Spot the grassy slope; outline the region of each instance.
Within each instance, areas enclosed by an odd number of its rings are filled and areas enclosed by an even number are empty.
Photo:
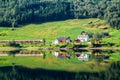
[[[101,29],[98,29],[99,26],[108,26],[107,23],[106,25],[104,20],[103,20],[92,18],[89,19],[81,19],[77,20],[79,19],[68,20],[62,21],[50,22],[39,24],[31,24],[18,28],[17,27],[15,31],[10,30],[12,29],[10,28],[6,28],[0,27],[0,34],[1,32],[3,33],[7,33],[7,36],[0,36],[0,40],[37,40],[41,39],[46,38],[47,41],[49,42],[55,39],[56,38],[65,36],[69,36],[73,39],[76,39],[77,37],[81,32],[81,31],[92,32],[96,33],[97,32],[106,32],[104,31],[110,32],[111,36],[112,37],[103,39],[104,42],[109,41],[117,43],[120,43],[119,40],[120,42],[120,34],[119,30],[109,29],[105,30]],[[93,22],[94,25],[90,26],[91,25],[87,24],[91,22]],[[99,25],[98,27],[95,25]]]

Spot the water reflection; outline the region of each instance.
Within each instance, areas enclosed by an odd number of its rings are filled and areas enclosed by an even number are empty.
[[[0,56],[12,56],[14,58],[21,56],[30,57],[34,57],[38,56],[43,58],[43,60],[48,58],[48,56],[52,56],[52,58],[63,60],[68,61],[73,60],[75,60],[71,62],[77,61],[80,62],[80,61],[87,62],[95,61],[96,62],[99,64],[100,62],[105,61],[114,60],[114,58],[116,62],[112,63],[105,71],[93,72],[75,72],[71,72],[55,70],[48,70],[39,68],[35,69],[33,69],[25,67],[21,66],[17,66],[16,61],[14,60],[11,62],[12,66],[8,66],[0,67],[0,80],[120,80],[119,73],[120,75],[120,69],[119,71],[120,65],[120,58],[119,60],[120,52],[118,51],[104,51],[100,50],[88,51],[32,51],[22,50],[18,50],[16,51],[11,51],[7,52],[7,51],[0,52]],[[4,63],[5,62],[7,58],[0,58],[0,61]],[[93,70],[94,69],[94,65],[92,65]],[[80,64],[79,62],[78,64]]]
[[[71,54],[66,51],[65,53],[65,51],[63,52],[60,51],[56,52],[52,52],[52,53],[55,57],[59,58],[63,59],[61,58],[71,59],[72,56],[74,56],[78,59],[75,60],[87,61],[95,59],[97,61],[109,60],[111,56],[110,54],[105,51],[99,50],[95,50],[90,52],[86,51],[87,52],[83,51],[85,52],[74,52]],[[106,53],[108,54],[105,54]]]
[[[84,54],[77,54],[75,55],[79,58],[77,59],[80,60],[88,61],[90,57],[90,54],[86,54],[82,53]]]
[[[44,60],[46,57],[47,56],[53,55],[57,58],[69,60],[73,58],[75,58],[77,60],[84,61],[88,61],[93,60],[101,62],[101,61],[106,60],[110,60],[111,56],[112,58],[115,52],[116,53],[115,51],[104,51],[100,50],[86,51],[41,51],[37,50],[39,51],[35,51],[21,50],[18,50],[14,51],[4,51],[0,52],[0,56],[14,56],[12,57],[21,56],[27,56],[25,57],[29,56],[27,57],[31,56],[35,57],[33,56],[39,56],[43,57]],[[73,56],[75,57],[72,57]]]
[[[54,52],[52,53],[55,57],[63,59],[62,58],[70,59],[71,55],[69,53],[63,52]]]

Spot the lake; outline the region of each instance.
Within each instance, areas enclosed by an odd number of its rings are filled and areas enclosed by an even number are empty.
[[[106,51],[100,50],[95,50],[85,51],[87,50],[75,51],[71,50],[65,51],[47,51],[35,50],[37,51],[31,50],[32,51],[26,50],[17,50],[13,51],[0,51],[0,80],[120,80],[119,74],[120,76],[120,69],[119,71],[120,65],[120,51],[114,51],[110,50]]]

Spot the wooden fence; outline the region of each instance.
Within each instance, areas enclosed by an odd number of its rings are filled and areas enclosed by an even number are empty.
[[[43,43],[43,40],[0,40],[0,44],[10,43],[11,42],[15,42],[21,44],[25,44],[32,43],[30,44],[35,43]]]

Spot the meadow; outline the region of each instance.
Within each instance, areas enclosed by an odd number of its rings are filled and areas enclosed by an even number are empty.
[[[120,30],[118,30],[110,28],[110,27],[105,20],[103,20],[95,18],[92,18],[88,19],[73,19],[62,21],[58,21],[42,23],[30,24],[22,26],[15,28],[15,30],[11,30],[11,28],[9,27],[0,27],[0,40],[40,40],[44,38],[45,38],[47,43],[51,42],[57,38],[61,37],[70,36],[72,40],[78,39],[77,38],[77,36],[83,31],[87,32],[88,33],[94,33],[94,34],[96,33],[109,32],[110,36],[110,37],[103,38],[102,41],[104,43],[106,43],[111,42],[116,44],[116,46],[120,46]],[[103,28],[108,28],[106,29]]]
[[[105,20],[103,20],[95,18],[92,18],[88,19],[73,19],[62,21],[58,21],[42,23],[34,23],[25,25],[15,28],[15,30],[10,30],[13,28],[7,27],[0,27],[0,40],[40,40],[44,38],[45,38],[47,43],[49,43],[53,41],[55,39],[59,37],[70,36],[72,40],[78,39],[77,38],[77,36],[81,34],[82,31],[84,31],[88,33],[96,33],[109,32],[110,36],[108,37],[103,37],[102,42],[103,43],[107,44],[108,43],[114,43],[116,47],[120,46],[120,30],[118,30],[110,28],[110,27]],[[113,53],[115,54],[110,54],[110,52],[107,52],[106,55],[110,55],[110,60],[108,61],[103,61],[99,62],[99,60],[94,59],[87,61],[78,61],[74,56],[69,60],[57,58],[53,55],[49,54],[48,53],[45,59],[41,56],[27,56],[29,57],[21,56],[0,56],[0,67],[7,66],[13,66],[13,62],[16,66],[23,66],[31,69],[35,69],[39,68],[49,70],[67,71],[70,72],[91,72],[91,73],[95,72],[99,72],[106,71],[106,69],[110,68],[112,62],[116,62],[119,61],[119,52]],[[1,48],[2,49],[3,45]],[[38,48],[39,50],[39,47]]]

